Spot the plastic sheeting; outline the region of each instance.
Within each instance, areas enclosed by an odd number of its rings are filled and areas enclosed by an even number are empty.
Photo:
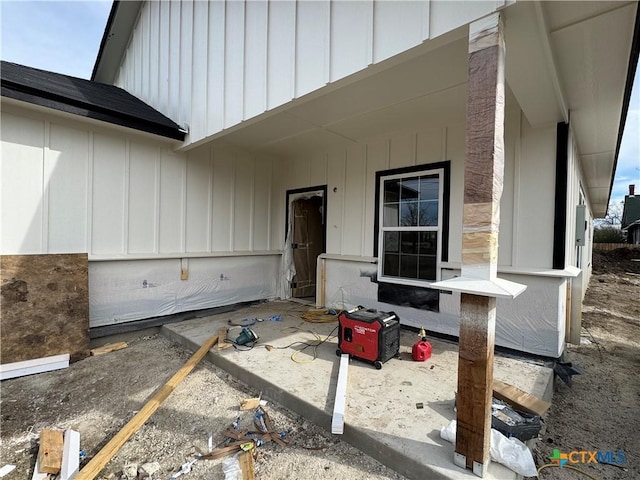
[[[277,282],[280,259],[279,252],[272,255],[189,258],[183,263],[183,259],[126,260],[90,262],[89,275],[90,328],[143,319],[261,299],[272,299],[277,297]],[[181,268],[187,264],[188,278],[181,281]]]
[[[503,278],[527,285],[527,290],[514,300],[497,299],[496,345],[538,355],[556,358],[560,356],[564,348],[566,282],[564,278],[527,275],[499,275]],[[382,303],[377,301],[377,284],[371,281],[371,273],[375,270],[375,266],[365,262],[326,259],[326,284],[325,289],[326,307],[348,309],[360,305],[385,311],[394,311],[399,315],[402,324],[425,329],[435,332],[455,336],[459,335],[459,319],[460,293],[440,294],[440,313]],[[459,275],[459,271],[443,271],[443,279],[447,276]]]

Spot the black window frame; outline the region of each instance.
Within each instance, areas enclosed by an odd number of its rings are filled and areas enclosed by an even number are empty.
[[[399,175],[407,177],[437,173],[441,176],[441,187],[442,191],[441,198],[442,203],[440,223],[440,248],[439,252],[440,262],[436,262],[436,280],[440,278],[440,272],[438,268],[438,263],[447,262],[449,254],[449,227],[450,205],[450,161],[445,161],[386,170],[376,172],[375,193],[374,236],[373,256],[377,258],[379,263],[383,261],[382,252],[379,251],[380,246],[380,233],[383,221],[380,217],[381,191],[382,179]],[[428,287],[432,281],[424,281],[399,277],[381,276],[382,266],[378,266],[378,282],[383,283],[393,283],[403,285],[422,287]]]

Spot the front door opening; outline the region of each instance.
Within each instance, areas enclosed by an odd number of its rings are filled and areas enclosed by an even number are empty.
[[[289,211],[289,224],[286,247],[291,249],[291,255],[294,271],[290,284],[290,297],[299,298],[315,302],[316,288],[317,260],[319,255],[325,252],[325,198],[326,186],[320,190],[315,187],[306,191],[287,192]]]

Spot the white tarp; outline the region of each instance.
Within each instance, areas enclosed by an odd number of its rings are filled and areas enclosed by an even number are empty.
[[[527,285],[527,290],[514,300],[497,299],[496,339],[496,345],[542,356],[557,357],[563,352],[565,325],[564,320],[565,314],[562,299],[566,297],[566,282],[564,278],[527,275],[498,275],[502,278]],[[439,312],[397,306],[377,301],[377,284],[371,281],[371,277],[375,277],[376,266],[368,263],[330,259],[326,259],[326,268],[325,307],[347,309],[360,305],[385,311],[394,311],[399,317],[402,324],[454,336],[459,335],[459,315],[460,293],[440,293]],[[445,271],[451,276],[457,272]]]
[[[195,310],[205,309],[247,301],[276,298],[280,254],[268,255],[216,257],[180,259],[126,260],[89,262],[89,277],[90,327],[101,326]],[[181,281],[181,270],[186,264],[189,278]]]

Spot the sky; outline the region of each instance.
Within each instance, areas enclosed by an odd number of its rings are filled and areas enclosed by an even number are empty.
[[[111,6],[111,1],[96,0],[88,1],[43,1],[37,2],[0,0],[0,56],[4,60],[86,79],[90,78]],[[629,184],[634,184],[640,192],[640,75],[636,75],[622,142],[610,201],[610,205],[619,204],[627,193]]]

